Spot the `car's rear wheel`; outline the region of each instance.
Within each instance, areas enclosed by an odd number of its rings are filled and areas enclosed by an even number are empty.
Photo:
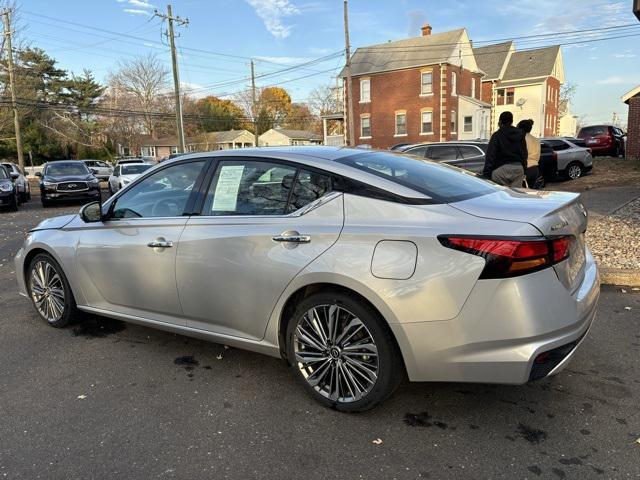
[[[570,164],[566,167],[565,173],[567,177],[568,178],[574,180],[581,177],[583,175],[584,171],[584,170],[581,164],[577,162],[574,162]]]
[[[73,321],[78,313],[74,298],[67,279],[58,263],[49,254],[38,254],[30,262],[26,275],[26,282],[30,297],[38,313],[49,325],[59,328],[64,327]]]
[[[372,408],[390,396],[403,378],[404,370],[401,355],[389,331],[378,314],[370,307],[352,296],[336,292],[320,292],[305,298],[297,307],[288,324],[286,338],[286,349],[287,357],[295,376],[302,382],[306,390],[323,405],[347,412],[363,411]]]
[[[15,195],[13,195],[12,198],[11,202],[9,204],[8,208],[10,211],[14,212],[18,211],[18,207],[19,203],[17,194]]]

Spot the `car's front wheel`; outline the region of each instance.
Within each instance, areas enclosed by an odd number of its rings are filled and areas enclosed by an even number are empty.
[[[404,376],[404,367],[400,352],[383,320],[378,313],[355,297],[337,292],[320,292],[305,298],[297,307],[288,324],[286,338],[286,354],[294,374],[314,398],[326,406],[349,412],[364,411],[374,407],[392,394]]]
[[[65,327],[74,320],[78,312],[73,295],[65,275],[58,263],[49,254],[38,254],[31,261],[27,270],[26,279],[29,294],[38,314],[52,326],[59,328]]]
[[[581,177],[583,174],[583,168],[581,164],[577,162],[575,162],[568,165],[565,171],[567,178],[574,180]]]

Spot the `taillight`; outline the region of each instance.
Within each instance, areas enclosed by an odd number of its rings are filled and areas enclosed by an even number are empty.
[[[439,236],[438,239],[443,246],[482,257],[486,260],[486,264],[480,276],[481,279],[507,278],[522,275],[540,270],[549,267],[562,261],[569,257],[571,246],[575,238],[571,236],[566,236],[540,239],[497,237],[454,236]]]

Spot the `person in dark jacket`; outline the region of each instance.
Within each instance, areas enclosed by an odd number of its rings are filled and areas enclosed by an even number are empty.
[[[511,112],[505,111],[500,114],[499,121],[499,129],[491,137],[486,154],[483,175],[499,184],[514,187],[521,187],[523,183],[528,154],[524,131],[513,127],[513,116]]]

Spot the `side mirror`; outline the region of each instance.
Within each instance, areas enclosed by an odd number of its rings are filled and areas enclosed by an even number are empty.
[[[20,175],[19,174],[15,172],[11,172],[10,175],[11,179],[15,181],[16,180],[18,179]]]
[[[90,170],[93,175],[95,175],[99,173],[98,169],[92,168]]]
[[[35,174],[36,177],[41,177],[43,176],[41,171],[36,171]]]
[[[85,223],[91,223],[100,222],[102,219],[101,203],[96,201],[85,205],[80,209],[80,216]]]

